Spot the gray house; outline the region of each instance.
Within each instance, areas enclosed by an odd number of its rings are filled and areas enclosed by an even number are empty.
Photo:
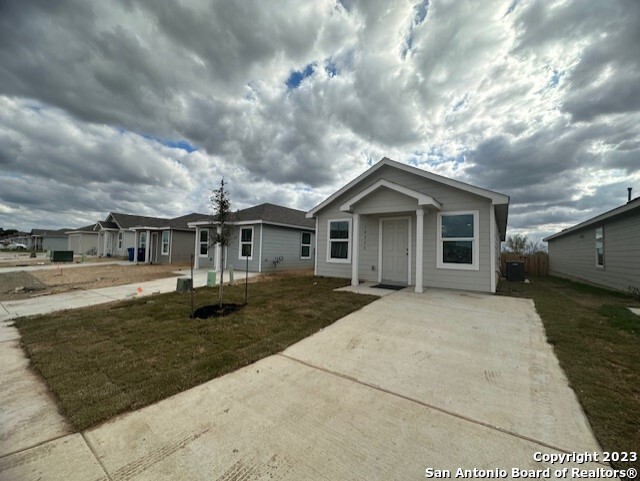
[[[234,214],[234,222],[232,239],[225,253],[225,269],[231,266],[237,271],[244,271],[248,267],[248,272],[264,272],[287,269],[310,269],[314,266],[315,223],[304,216],[306,212],[272,204],[266,203],[239,211]],[[212,242],[214,230],[218,228],[214,218],[204,218],[188,224],[196,229],[195,242],[196,258],[195,267],[220,270],[222,248]]]
[[[195,228],[187,226],[189,222],[199,220],[206,216],[205,214],[193,213],[171,219],[136,216],[138,224],[131,228],[134,232],[134,244],[144,251],[144,259],[138,259],[139,262],[164,264],[171,263],[189,263],[192,254],[194,254]]]
[[[68,237],[66,232],[70,229],[60,229],[56,230],[44,229],[32,229],[28,241],[28,248],[32,250],[66,250],[68,243]]]
[[[549,263],[549,274],[561,277],[578,280],[618,290],[627,291],[631,288],[640,289],[640,198],[636,198],[621,206],[544,239],[548,243]]]
[[[98,240],[98,232],[94,229],[96,224],[92,224],[77,229],[65,232],[68,236],[68,243],[66,249],[72,251],[76,254],[88,254],[93,255],[97,254]]]
[[[414,285],[416,292],[422,292],[425,287],[437,287],[490,292],[495,292],[500,266],[500,242],[505,239],[509,201],[508,196],[431,173],[424,170],[384,158],[307,213],[307,217],[315,220],[317,236],[315,274],[323,276],[351,278],[352,285],[358,285],[359,280],[400,285]]]

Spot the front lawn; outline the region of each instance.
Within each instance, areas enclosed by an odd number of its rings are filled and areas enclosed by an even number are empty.
[[[36,370],[40,372],[58,399],[62,411],[79,431],[123,412],[140,408],[281,351],[349,313],[373,301],[376,297],[333,291],[346,284],[346,280],[308,277],[287,278],[249,285],[249,305],[225,318],[202,320],[189,318],[190,294],[171,293],[124,302],[17,320],[23,344]],[[202,288],[195,291],[195,307],[215,303],[218,289]],[[243,303],[244,285],[225,288],[225,302]]]
[[[549,342],[554,345],[555,352],[584,410],[598,440],[604,451],[625,452],[640,451],[640,317],[628,311],[627,306],[640,306],[640,301],[624,294],[552,277],[532,277],[530,284],[502,282],[498,293],[504,295],[533,298],[537,310],[544,324]],[[640,462],[632,463],[612,463],[621,468],[640,467]]]

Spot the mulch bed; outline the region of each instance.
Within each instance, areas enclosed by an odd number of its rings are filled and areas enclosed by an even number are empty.
[[[225,303],[221,306],[218,304],[214,305],[210,305],[204,306],[199,308],[194,311],[194,318],[205,319],[215,317],[223,317],[228,315],[241,309],[244,305],[232,303]]]

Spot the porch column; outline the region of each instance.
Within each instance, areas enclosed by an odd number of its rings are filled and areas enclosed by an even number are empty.
[[[415,260],[416,258],[415,279],[415,293],[423,293],[423,270],[424,230],[424,212],[423,208],[418,208],[416,211],[416,216],[417,220],[416,225],[416,253]]]
[[[109,236],[108,232],[105,232],[104,235],[104,243],[103,254],[105,257],[108,251],[108,240]]]
[[[359,214],[353,213],[353,237],[351,245],[352,247],[352,254],[351,258],[352,266],[352,274],[351,285],[355,286],[359,285],[358,273],[359,259]]]
[[[148,264],[150,260],[150,246],[151,242],[150,235],[150,230],[146,230],[145,241],[145,263]]]
[[[137,264],[138,264],[138,260],[137,256],[139,239],[138,236],[138,230],[134,230],[134,247],[133,245],[134,251],[134,256],[133,261]]]
[[[194,253],[194,269],[199,269],[199,256],[200,252],[199,249],[200,231],[200,227],[196,226],[195,244]]]

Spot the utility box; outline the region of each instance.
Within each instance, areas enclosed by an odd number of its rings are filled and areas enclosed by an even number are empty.
[[[58,250],[60,251],[51,251],[50,254],[50,258],[51,262],[73,262],[73,258],[74,252],[72,251],[64,251]]]
[[[210,287],[214,287],[216,284],[216,271],[212,270],[209,270],[207,274],[207,286]]]
[[[176,292],[185,293],[183,292],[188,292],[191,290],[192,284],[192,280],[189,278],[178,278],[177,281],[177,285]]]
[[[507,280],[515,282],[524,282],[525,276],[524,262],[520,261],[506,261],[506,276]]]

